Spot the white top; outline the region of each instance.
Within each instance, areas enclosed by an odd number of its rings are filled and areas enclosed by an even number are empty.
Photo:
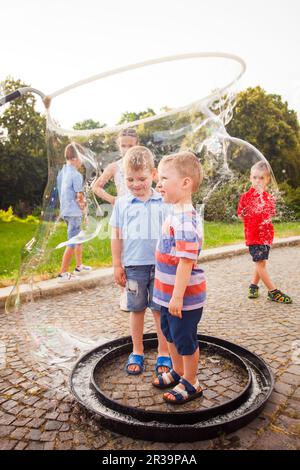
[[[119,197],[121,196],[130,194],[130,193],[125,183],[125,177],[123,167],[123,163],[122,158],[116,162],[117,168],[117,170],[114,175],[114,180],[117,190],[117,196]]]

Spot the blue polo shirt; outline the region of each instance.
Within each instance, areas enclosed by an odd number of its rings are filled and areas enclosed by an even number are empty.
[[[113,227],[121,229],[123,245],[122,261],[124,266],[155,265],[155,253],[157,242],[160,236],[162,225],[170,210],[170,206],[164,203],[160,194],[152,189],[152,196],[146,201],[142,201],[131,194],[118,198],[114,206],[112,215],[109,224]]]
[[[78,172],[74,166],[70,164],[65,164],[58,174],[57,179],[57,184],[60,202],[60,215],[62,218],[67,216],[70,217],[78,217],[82,216],[82,211],[79,206],[76,200],[76,193],[83,192],[83,177],[80,172]]]

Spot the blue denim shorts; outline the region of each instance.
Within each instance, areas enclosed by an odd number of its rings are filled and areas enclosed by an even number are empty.
[[[73,237],[79,234],[81,229],[82,217],[80,216],[66,216],[65,215],[64,220],[67,224],[67,237],[69,241],[72,237]],[[74,248],[75,248],[76,244],[71,244],[73,245],[68,245],[69,247]]]
[[[249,245],[249,251],[252,257],[254,263],[255,262],[262,260],[267,260],[269,256],[270,246],[268,245]]]
[[[177,317],[170,314],[168,308],[161,306],[161,328],[164,335],[169,343],[174,343],[178,353],[181,355],[192,355],[196,350],[199,347],[197,337],[197,327],[202,317],[203,307],[194,310],[186,311],[182,311],[182,318]]]
[[[129,266],[125,267],[126,276],[127,280],[126,284],[127,302],[128,310],[132,312],[139,312],[145,310],[148,306],[151,310],[160,311],[161,306],[152,301],[155,272],[155,265],[143,265],[141,266]]]

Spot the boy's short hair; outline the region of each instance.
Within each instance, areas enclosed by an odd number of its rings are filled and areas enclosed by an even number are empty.
[[[194,153],[187,151],[183,151],[178,153],[164,156],[159,164],[172,163],[178,172],[181,177],[188,177],[192,179],[193,183],[192,191],[194,192],[197,191],[202,182],[203,178],[203,171],[202,166],[199,160]]]
[[[268,177],[269,175],[270,177],[271,171],[270,165],[266,162],[262,161],[260,161],[256,163],[251,167],[251,173],[254,170],[263,171],[261,172],[267,173]]]
[[[124,170],[129,169],[135,171],[147,169],[150,171],[153,171],[155,167],[154,162],[154,156],[152,152],[146,147],[142,146],[134,146],[128,149],[123,159]]]
[[[80,154],[84,154],[84,150],[82,146],[80,144],[73,142],[72,142],[66,146],[64,154],[66,160],[75,160],[80,158]]]
[[[132,137],[137,139],[138,141],[138,136],[136,130],[132,128],[128,128],[126,129],[122,129],[118,134],[118,138],[121,137]]]

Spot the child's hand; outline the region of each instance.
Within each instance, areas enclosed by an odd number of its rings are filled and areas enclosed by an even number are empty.
[[[181,297],[175,297],[173,295],[170,301],[168,309],[171,315],[181,318],[182,318],[182,312],[183,302],[183,298]]]
[[[124,268],[121,266],[119,267],[114,267],[114,274],[115,282],[119,285],[123,287],[127,286],[126,285],[126,276]]]
[[[77,193],[76,198],[77,203],[79,206],[82,211],[84,209],[86,204],[86,200],[83,194],[84,193]]]

